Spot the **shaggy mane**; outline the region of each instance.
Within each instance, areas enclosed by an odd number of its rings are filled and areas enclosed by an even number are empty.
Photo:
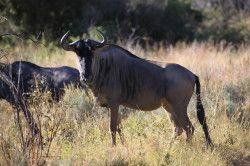
[[[140,73],[136,70],[136,66],[133,63],[134,61],[140,63],[140,61],[146,61],[138,57],[123,48],[116,45],[107,45],[97,50],[93,53],[92,66],[92,73],[91,84],[95,91],[101,92],[106,89],[110,90],[115,89],[119,91],[116,93],[121,93],[120,97],[121,95],[126,100],[133,99],[134,97],[139,95],[140,89],[142,82],[140,78]]]

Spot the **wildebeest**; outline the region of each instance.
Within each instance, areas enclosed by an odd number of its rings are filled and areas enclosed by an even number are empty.
[[[200,84],[198,76],[197,76],[187,69],[177,64],[168,64],[163,68],[144,59],[140,58],[126,50],[114,44],[107,44],[106,39],[100,32],[103,38],[103,42],[98,42],[90,39],[77,41],[70,43],[66,41],[70,35],[68,31],[61,39],[61,45],[64,50],[68,51],[72,51],[76,53],[79,60],[80,72],[80,78],[93,92],[101,106],[108,107],[111,113],[110,127],[113,145],[116,145],[116,131],[120,136],[123,142],[123,137],[121,131],[118,118],[118,112],[119,104],[131,108],[146,111],[150,111],[163,106],[170,115],[171,120],[174,124],[174,137],[180,135],[184,130],[189,141],[194,133],[194,128],[189,119],[187,112],[187,108],[196,84],[197,106],[197,116],[199,121],[203,128],[207,145],[212,145],[208,130],[204,110],[200,96]]]
[[[65,86],[71,84],[76,87],[79,86],[80,78],[79,71],[74,68],[66,66],[49,68],[41,67],[30,62],[24,61],[16,61],[10,64],[0,63],[0,70],[10,77],[17,88],[19,93],[23,96],[24,100],[27,100],[31,93],[33,93],[36,89],[42,92],[49,91],[51,92],[51,96],[54,101],[59,101],[63,95]],[[10,89],[7,84],[0,80],[0,99],[4,99],[8,101],[8,102],[12,104],[14,100]]]

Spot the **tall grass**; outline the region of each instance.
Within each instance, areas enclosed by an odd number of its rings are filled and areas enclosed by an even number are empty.
[[[135,111],[124,108],[121,110],[123,114],[127,112],[131,113],[122,120],[122,126],[126,141],[124,145],[121,144],[119,138],[117,147],[112,147],[109,131],[109,112],[95,104],[93,98],[89,98],[85,93],[78,89],[68,88],[62,102],[52,104],[38,97],[30,104],[30,108],[35,117],[39,113],[41,124],[51,126],[60,121],[59,127],[55,134],[50,146],[50,150],[48,155],[44,155],[42,159],[49,165],[170,165],[230,165],[249,164],[250,160],[250,76],[250,49],[246,47],[242,47],[237,50],[233,48],[222,45],[216,46],[206,43],[194,43],[189,45],[183,44],[176,45],[175,47],[157,47],[149,49],[143,49],[138,46],[127,47],[130,51],[139,56],[148,59],[161,62],[162,66],[165,63],[177,63],[182,65],[189,69],[199,76],[201,81],[202,100],[204,105],[212,140],[216,146],[213,151],[204,149],[204,135],[196,117],[195,104],[194,98],[191,101],[188,108],[188,112],[192,122],[196,130],[193,139],[191,143],[186,143],[184,134],[171,143],[172,130],[173,126],[168,118],[167,113],[162,109],[151,112],[145,112]],[[18,46],[13,49],[9,49],[8,60],[12,61],[20,58],[31,61],[42,66],[57,66],[66,65],[75,67],[77,66],[75,53],[66,52],[56,49],[49,51],[43,47],[23,46]],[[0,161],[1,165],[5,165],[7,152],[11,157],[11,165],[22,165],[22,159],[16,151],[19,145],[18,136],[14,122],[13,115],[13,109],[5,102],[1,101],[0,110],[0,122],[1,120],[0,133],[1,140]],[[48,131],[48,128],[42,128],[42,132]],[[49,117],[54,119],[51,120],[45,119]]]

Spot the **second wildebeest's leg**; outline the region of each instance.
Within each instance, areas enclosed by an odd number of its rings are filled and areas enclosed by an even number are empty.
[[[110,108],[110,114],[111,112],[110,119],[110,128],[112,141],[112,145],[116,145],[116,132],[118,132],[119,136],[120,136],[122,144],[124,142],[124,138],[122,133],[120,123],[121,121],[119,119],[119,112],[118,114],[119,107],[117,106],[113,106],[111,107]]]

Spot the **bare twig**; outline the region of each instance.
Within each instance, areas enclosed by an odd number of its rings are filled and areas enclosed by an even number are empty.
[[[22,42],[23,40],[22,36],[21,38],[19,34],[13,33],[6,33],[1,35],[0,36],[1,38],[7,36],[12,36],[17,38],[21,40]]]
[[[9,53],[4,50],[0,48],[0,61],[4,56],[6,59],[6,55],[9,55],[7,54]]]
[[[23,112],[24,114],[24,116],[27,122],[32,134],[32,136],[37,136],[35,135],[39,134],[39,130],[36,123],[35,123],[33,118],[31,114],[27,108],[25,102],[23,102],[22,98],[18,92],[14,84],[13,83],[6,74],[0,71],[0,79],[9,86],[11,91],[14,98],[14,103],[18,112]]]
[[[25,41],[22,39],[28,39],[32,41],[37,47],[39,43],[40,44],[44,46],[45,48],[45,45],[38,40],[41,35],[41,32],[39,33],[35,39],[34,40],[31,36],[30,38],[30,35],[27,33],[24,32],[19,34],[17,33],[7,33],[0,35],[0,38],[7,36],[10,36],[15,37],[21,40],[21,41]]]

